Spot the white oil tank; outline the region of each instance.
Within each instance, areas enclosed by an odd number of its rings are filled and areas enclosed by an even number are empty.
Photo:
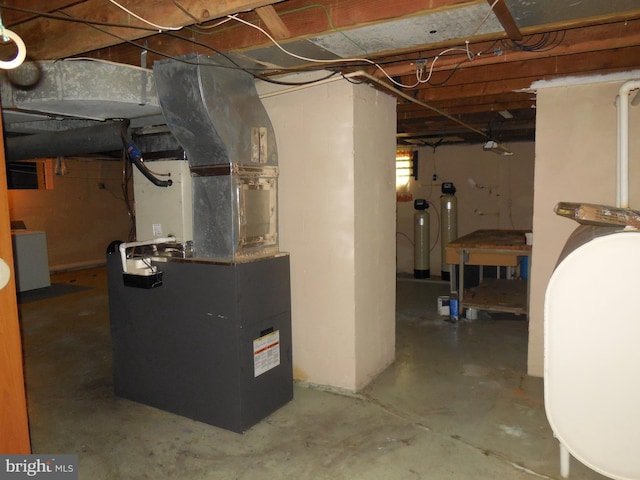
[[[553,431],[560,443],[560,464],[562,477],[568,477],[570,455],[597,472],[614,479],[640,479],[640,308],[640,231],[624,230],[620,227],[599,227],[582,225],[571,235],[549,282],[546,292],[544,311],[544,376],[546,413]]]

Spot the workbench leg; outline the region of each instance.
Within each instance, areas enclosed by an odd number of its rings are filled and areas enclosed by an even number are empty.
[[[461,305],[463,300],[464,292],[464,271],[465,253],[463,249],[461,249],[460,252],[459,275],[459,279],[458,298],[459,311],[462,311]]]
[[[453,264],[449,264],[450,278],[450,294],[452,294],[457,293],[455,265]]]

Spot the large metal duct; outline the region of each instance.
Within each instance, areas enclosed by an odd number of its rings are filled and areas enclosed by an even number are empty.
[[[119,122],[107,122],[87,127],[61,131],[55,131],[37,134],[5,138],[6,161],[14,161],[36,158],[77,155],[103,152],[118,151],[122,149],[121,129],[127,128],[128,122],[117,121]]]
[[[159,99],[168,128],[181,144],[188,159],[192,177],[193,207],[193,239],[196,256],[223,261],[233,261],[278,253],[276,212],[277,152],[274,130],[266,111],[256,92],[252,75],[231,66],[221,57],[209,57],[191,55],[178,60],[159,61],[154,64],[154,76]]]
[[[30,61],[7,73],[0,83],[3,122],[7,160],[12,161],[25,159],[108,152],[122,150],[122,143],[120,131],[122,124],[118,119],[128,119],[132,126],[154,125],[162,120],[158,101],[151,71],[134,66],[94,60],[69,59],[62,61]]]

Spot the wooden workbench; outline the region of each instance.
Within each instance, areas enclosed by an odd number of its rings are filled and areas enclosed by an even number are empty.
[[[452,241],[448,244],[445,251],[445,261],[450,265],[451,293],[458,296],[460,312],[465,308],[473,308],[481,310],[501,311],[522,314],[528,314],[528,280],[514,279],[482,279],[482,266],[499,266],[514,267],[518,265],[519,257],[525,256],[529,257],[531,252],[531,245],[526,244],[525,236],[526,230],[478,230]],[[464,292],[464,265],[481,265],[481,275],[479,287]],[[455,265],[459,265],[460,287],[459,292],[456,283]]]

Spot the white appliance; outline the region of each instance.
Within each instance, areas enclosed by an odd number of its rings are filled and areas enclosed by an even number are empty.
[[[22,292],[36,289],[45,288],[50,286],[50,276],[47,245],[46,232],[42,231],[20,230],[12,230],[11,234],[13,243],[16,278],[16,287],[18,292]]]
[[[640,231],[621,227],[582,226],[578,227],[568,241],[546,289],[544,324],[545,346],[545,406],[549,422],[560,443],[562,477],[568,477],[570,454],[599,473],[615,479],[640,479],[640,307]]]

